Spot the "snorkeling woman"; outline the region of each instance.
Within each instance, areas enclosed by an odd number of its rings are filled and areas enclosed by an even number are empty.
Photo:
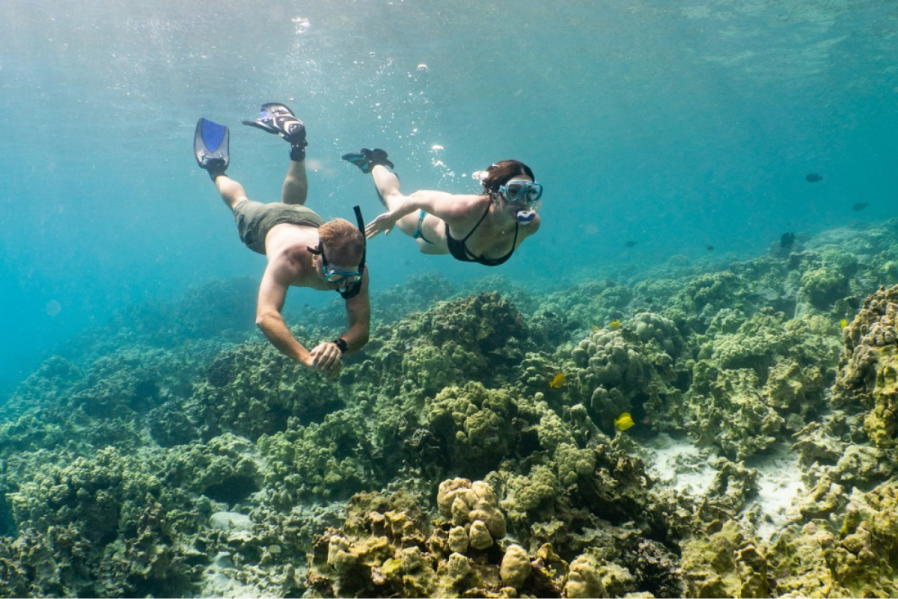
[[[380,233],[388,234],[395,226],[416,240],[420,251],[426,254],[450,254],[459,261],[475,262],[488,266],[497,266],[507,261],[524,240],[538,231],[540,224],[539,211],[542,188],[527,165],[515,160],[504,160],[474,174],[482,185],[482,194],[452,194],[440,191],[420,190],[407,196],[402,194],[398,177],[391,169],[393,164],[382,149],[363,149],[359,153],[347,154],[342,157],[372,176],[380,199],[388,211],[373,219],[366,228],[366,237],[371,238]]]

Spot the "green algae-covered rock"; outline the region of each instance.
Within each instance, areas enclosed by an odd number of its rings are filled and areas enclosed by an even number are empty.
[[[719,335],[702,347],[693,371],[693,384],[686,396],[686,408],[690,416],[687,428],[700,443],[718,446],[729,456],[741,459],[762,451],[784,436],[789,431],[796,432],[826,408],[826,388],[834,381],[837,344],[834,325],[817,316],[806,316],[787,322],[783,314],[762,310],[740,326],[736,333]]]
[[[482,475],[494,468],[503,457],[509,454],[517,438],[513,422],[517,412],[517,402],[510,394],[502,390],[489,390],[477,382],[471,382],[462,387],[447,387],[432,399],[426,401],[421,417],[424,424],[433,434],[444,449],[448,460],[448,468],[474,475]]]
[[[123,456],[112,447],[97,452],[94,456],[77,458],[68,465],[47,467],[38,472],[9,497],[16,526],[26,533],[5,550],[8,557],[35,559],[34,566],[45,574],[52,574],[46,581],[30,580],[32,570],[22,570],[13,559],[5,568],[9,589],[21,589],[28,585],[28,594],[43,590],[68,596],[92,596],[163,595],[178,594],[189,588],[197,573],[192,550],[180,537],[178,531],[194,529],[201,523],[190,499],[181,489],[165,487],[160,479],[151,473],[149,463],[144,458]]]
[[[290,505],[315,499],[347,499],[352,494],[375,486],[377,467],[373,460],[373,451],[365,417],[357,411],[341,410],[325,417],[323,422],[300,426],[294,421],[282,432],[262,436],[256,443],[266,463],[264,475],[269,497],[273,504],[285,508]]]
[[[228,434],[211,439],[205,444],[194,444],[173,448],[167,451],[164,463],[165,475],[165,482],[172,487],[186,489],[232,506],[247,499],[251,494],[261,488],[262,476],[258,469],[259,453],[255,446],[245,438]]]
[[[489,385],[506,381],[509,377],[508,368],[518,364],[530,347],[526,322],[521,314],[510,301],[493,292],[479,294],[437,304],[425,312],[412,314],[387,328],[378,330],[382,340],[375,340],[383,349],[373,358],[380,387],[420,398],[438,393],[445,386],[460,385],[469,380],[479,380]]]
[[[555,502],[561,491],[557,477],[550,467],[543,465],[536,465],[528,475],[510,475],[505,483],[506,498],[501,502],[501,507],[505,510],[516,529],[525,531],[529,522],[549,518],[554,512]]]
[[[898,433],[898,342],[898,286],[882,289],[867,298],[863,308],[854,320],[844,331],[844,353],[839,365],[839,375],[833,390],[832,402],[835,407],[843,408],[852,413],[864,412],[863,429],[878,447],[895,447]]]
[[[854,491],[840,526],[833,526],[827,521],[815,520],[801,526],[790,526],[770,549],[768,560],[772,571],[776,573],[776,593],[809,596],[889,597],[898,595],[898,580],[895,575],[893,557],[898,550],[898,483],[892,479],[867,493]]]
[[[286,429],[288,420],[292,417],[304,423],[318,421],[326,414],[342,407],[344,390],[337,382],[296,363],[280,353],[269,343],[247,343],[220,353],[207,368],[206,381],[196,386],[191,400],[202,407],[206,436],[212,436],[225,432],[239,434],[254,440],[264,434],[272,434]]]
[[[809,302],[816,308],[820,310],[827,310],[838,300],[850,293],[848,275],[834,268],[825,266],[819,268],[806,271],[801,279],[801,290]]]
[[[571,357],[574,364],[570,377],[578,395],[589,408],[599,427],[606,432],[614,431],[614,420],[624,412],[633,412],[640,421],[646,415],[660,427],[670,420],[680,420],[669,416],[679,413],[680,392],[676,387],[683,365],[681,361],[684,343],[673,322],[655,314],[641,313],[615,330],[595,330],[572,350]]]
[[[689,597],[764,597],[771,596],[767,581],[767,565],[760,542],[735,521],[731,519],[717,532],[705,538],[694,538],[683,543],[683,564]]]

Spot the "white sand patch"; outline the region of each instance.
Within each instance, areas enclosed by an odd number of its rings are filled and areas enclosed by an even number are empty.
[[[773,534],[784,527],[786,523],[800,518],[797,507],[797,500],[804,491],[802,480],[802,473],[798,463],[798,457],[792,453],[786,444],[777,444],[767,454],[752,459],[747,465],[758,470],[758,496],[746,506],[746,509],[757,508],[760,516],[757,526],[756,532],[762,540],[769,540]]]
[[[265,591],[254,585],[245,583],[239,580],[240,574],[234,563],[231,555],[227,552],[220,552],[205,570],[203,574],[199,597],[214,597],[231,598],[254,597],[264,598],[277,597],[275,593]]]
[[[718,457],[712,450],[699,448],[686,439],[674,439],[665,433],[661,433],[642,447],[648,454],[643,457],[651,476],[662,485],[696,496],[706,493],[717,471],[710,463]]]
[[[804,491],[802,475],[797,456],[791,452],[787,444],[778,444],[763,455],[757,456],[746,462],[746,466],[758,470],[758,495],[746,503],[742,513],[753,513],[758,537],[766,541],[789,522],[800,518],[797,508],[797,500]],[[641,446],[643,457],[650,475],[661,485],[698,498],[707,492],[717,472],[713,464],[719,456],[713,449],[696,447],[686,438],[675,439],[662,432],[653,439]]]

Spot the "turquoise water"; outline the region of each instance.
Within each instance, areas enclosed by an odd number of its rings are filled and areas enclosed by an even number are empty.
[[[475,190],[469,174],[499,159],[517,158],[531,165],[545,189],[542,230],[498,271],[510,278],[554,282],[561,271],[572,279],[636,273],[680,255],[696,261],[758,255],[787,230],[806,235],[837,226],[896,217],[894,141],[898,135],[898,2],[634,2],[430,1],[220,2],[203,10],[197,3],[152,0],[141,3],[6,0],[0,7],[0,213],[4,227],[0,240],[0,398],[60,344],[130,305],[182,296],[191,285],[237,276],[259,277],[265,260],[240,246],[230,216],[190,154],[194,123],[201,115],[231,126],[232,174],[260,201],[276,201],[287,159],[285,144],[238,124],[269,100],[292,105],[309,129],[310,205],[326,217],[349,215],[357,202],[371,219],[380,209],[368,179],[340,160],[341,154],[367,145],[387,148],[406,189],[435,188],[458,192]],[[484,268],[417,254],[411,241],[397,234],[371,242],[369,260],[375,293],[419,273],[437,271],[456,281],[493,273]],[[322,302],[321,294],[293,290],[291,302]],[[821,182],[808,183],[808,173],[822,174]]]

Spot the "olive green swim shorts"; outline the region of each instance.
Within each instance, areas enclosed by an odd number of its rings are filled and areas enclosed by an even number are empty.
[[[278,224],[287,223],[318,228],[324,223],[323,219],[311,209],[301,205],[290,205],[282,203],[270,203],[266,204],[249,200],[241,200],[235,207],[234,212],[239,235],[241,240],[247,247],[260,254],[266,254],[265,245],[266,237],[271,228]]]

